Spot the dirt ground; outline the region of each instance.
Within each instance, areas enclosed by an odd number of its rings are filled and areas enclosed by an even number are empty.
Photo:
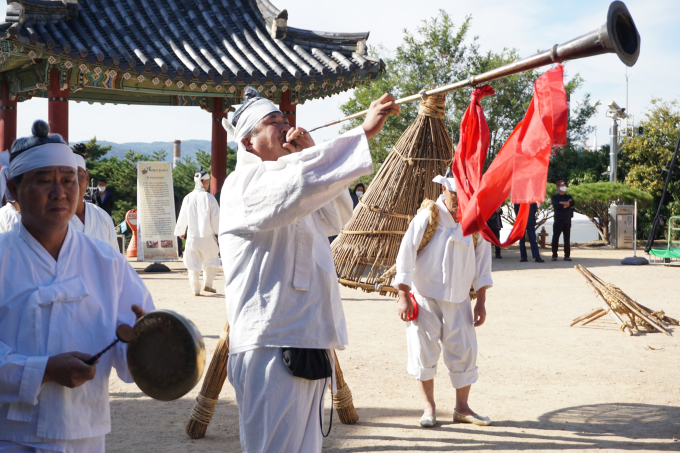
[[[582,264],[641,303],[680,319],[680,268],[657,266],[621,266],[619,261],[633,252],[585,248],[572,251],[573,262],[549,261],[549,251],[542,250],[546,263],[520,263],[517,247],[503,251],[503,259],[493,261],[494,287],[487,292],[487,322],[477,330],[479,349],[479,381],[473,386],[470,401],[474,410],[494,420],[490,427],[455,424],[451,421],[456,398],[442,361],[434,384],[439,424],[431,430],[418,427],[421,405],[414,380],[406,372],[405,324],[397,318],[395,300],[345,288],[341,289],[351,345],[338,355],[360,419],[357,425],[341,425],[335,413],[331,433],[324,443],[324,451],[360,452],[383,451],[435,452],[459,450],[482,451],[559,450],[584,451],[680,451],[680,328],[673,329],[673,338],[659,333],[624,335],[607,316],[583,328],[568,327],[572,319],[600,306],[573,265]],[[200,385],[182,399],[172,402],[158,402],[147,397],[133,384],[123,384],[113,373],[110,386],[112,431],[107,437],[107,452],[240,452],[237,409],[232,386],[226,382],[205,439],[191,440],[185,433],[185,426]],[[181,262],[171,264],[172,274],[141,274],[159,308],[173,309],[187,316],[198,326],[205,340],[208,362],[211,358],[226,317],[222,274],[217,280],[218,295],[195,297],[190,293],[186,271]],[[140,272],[147,264],[131,262]],[[331,400],[326,397],[326,424]]]

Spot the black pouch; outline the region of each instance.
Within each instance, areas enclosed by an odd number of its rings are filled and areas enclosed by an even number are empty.
[[[310,380],[317,380],[329,378],[332,374],[331,364],[326,349],[320,349],[282,348],[283,361],[285,365],[293,375],[293,376]]]

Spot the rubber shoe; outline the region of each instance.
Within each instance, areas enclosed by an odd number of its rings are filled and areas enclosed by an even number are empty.
[[[554,255],[551,259],[551,261],[557,261],[557,257],[554,257]]]
[[[565,257],[564,260],[565,261],[571,261],[573,260],[569,257]]]

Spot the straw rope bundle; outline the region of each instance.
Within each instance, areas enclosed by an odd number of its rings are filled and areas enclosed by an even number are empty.
[[[633,335],[633,330],[640,332],[649,332],[657,330],[671,336],[670,332],[666,329],[666,325],[680,325],[678,321],[665,315],[664,311],[654,311],[633,300],[615,285],[605,282],[581,265],[574,266],[586,280],[588,285],[602,302],[602,307],[574,319],[571,326],[581,323],[586,325],[608,314],[614,319],[621,330],[629,335]]]
[[[339,364],[336,351],[334,351],[337,393],[332,395],[333,405],[337,412],[342,424],[355,424],[358,420],[358,415],[353,404],[352,394],[344,379],[342,371]]]
[[[394,296],[398,291],[390,286],[393,276],[388,276],[376,290],[380,277],[395,264],[400,244],[410,222],[425,199],[436,200],[441,193],[441,186],[431,181],[436,175],[444,175],[453,158],[453,146],[444,122],[446,94],[429,97],[422,101],[416,120],[404,133],[395,145],[356,208],[352,218],[332,245],[335,264],[340,283],[348,287],[359,288],[368,292],[377,291],[383,295],[389,293]]]
[[[227,365],[229,350],[229,323],[227,321],[220,335],[218,343],[212,358],[200,392],[196,399],[196,403],[193,408],[188,422],[186,426],[186,432],[191,438],[196,439],[203,438],[214,413],[215,408],[222,388],[227,376]]]

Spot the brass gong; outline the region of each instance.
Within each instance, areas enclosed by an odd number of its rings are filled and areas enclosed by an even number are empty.
[[[147,313],[136,322],[134,328],[137,338],[128,344],[127,353],[128,368],[137,386],[147,395],[157,400],[168,401],[180,398],[192,390],[200,380],[205,366],[205,347],[203,339],[196,326],[186,318],[171,310],[159,309]]]

